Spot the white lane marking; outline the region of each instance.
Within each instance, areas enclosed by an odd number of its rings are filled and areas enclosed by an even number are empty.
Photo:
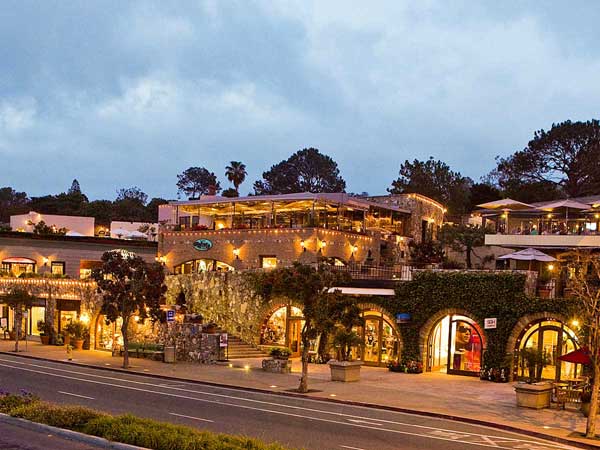
[[[5,365],[5,367],[57,377],[89,383],[96,384],[166,396],[215,404],[259,411],[276,414],[344,425],[410,435],[463,443],[487,447],[508,448],[512,449],[517,447],[502,447],[495,445],[479,442],[457,440],[444,437],[444,433],[463,433],[465,437],[497,438],[503,442],[512,443],[523,443],[525,449],[527,444],[544,445],[543,442],[533,441],[473,433],[466,433],[458,431],[413,424],[398,422],[382,419],[370,419],[382,422],[410,427],[434,430],[428,434],[421,434],[383,428],[372,428],[366,425],[356,424],[350,424],[333,420],[313,417],[254,407],[198,398],[158,391],[149,390],[117,384],[80,378],[37,370]],[[264,404],[274,406],[345,417],[352,417],[360,419],[366,419],[360,416],[301,407],[245,398],[179,388],[169,388],[175,390],[194,393]],[[106,379],[161,388],[161,384],[155,384],[85,373],[73,372],[68,370],[4,359],[0,358],[1,361],[63,372],[72,373]],[[549,448],[572,449],[572,447],[556,444]],[[434,436],[438,433],[443,436]]]
[[[174,413],[169,413],[169,415],[171,415],[184,418],[196,420],[206,422],[214,423],[214,421],[212,420],[201,418],[185,415]]]
[[[71,393],[63,391],[58,391],[58,393],[66,395],[78,397],[87,399],[94,400],[94,398],[92,397],[81,395],[73,393]]]
[[[354,450],[366,450],[361,448],[348,446],[342,445],[340,445],[341,448],[344,448]]]
[[[362,423],[375,426],[381,426],[383,425],[370,420],[356,419],[346,419],[350,422],[357,423]],[[372,419],[375,420],[377,419]]]

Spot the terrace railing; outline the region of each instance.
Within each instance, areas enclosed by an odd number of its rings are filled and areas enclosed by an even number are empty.
[[[355,263],[342,266],[333,266],[335,271],[348,273],[354,280],[374,280],[397,281],[410,281],[412,278],[412,267],[406,265],[393,267],[375,266]]]

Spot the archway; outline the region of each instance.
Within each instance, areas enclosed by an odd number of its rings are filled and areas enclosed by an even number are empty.
[[[186,274],[204,272],[209,271],[226,272],[235,271],[234,267],[224,262],[212,259],[196,259],[194,260],[187,261],[175,266],[174,269],[175,274]]]
[[[427,371],[470,376],[479,376],[480,372],[483,350],[485,346],[484,335],[481,329],[475,320],[471,318],[467,312],[449,310],[438,314],[425,325],[426,332],[425,349],[424,354],[426,358],[425,365]]]
[[[304,320],[302,310],[298,307],[287,304],[288,305],[279,305],[269,313],[263,324],[260,341],[261,345],[284,346],[290,348],[293,357],[299,356],[301,351],[301,332],[304,325]]]
[[[554,317],[546,316],[529,322],[524,328],[521,324],[518,336],[514,343],[514,376],[519,377],[524,377],[528,375],[519,355],[522,349],[531,348],[545,354],[549,363],[536,374],[543,379],[556,381],[576,378],[581,375],[581,365],[560,361],[558,357],[580,348],[576,332],[567,325],[564,321]]]
[[[390,314],[381,307],[373,303],[360,303],[361,315],[364,320],[364,327],[355,327],[355,330],[363,340],[363,344],[362,348],[353,350],[358,358],[363,361],[365,365],[378,366],[384,366],[392,361],[399,360],[402,349],[402,340],[398,329]]]
[[[94,326],[94,349],[101,350],[113,351],[113,349],[123,345],[123,340],[121,334],[121,329],[122,319],[118,317],[117,321],[107,324],[104,314],[98,314]]]

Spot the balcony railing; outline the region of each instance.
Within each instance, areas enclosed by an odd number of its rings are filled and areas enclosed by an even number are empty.
[[[486,234],[485,239],[485,245],[511,246],[518,247],[544,247],[569,248],[600,247],[600,235],[533,235],[511,234]]]
[[[375,266],[360,264],[350,264],[343,266],[333,266],[335,271],[347,273],[351,276],[353,280],[373,280],[396,281],[410,281],[412,278],[412,267],[410,266],[391,267]]]

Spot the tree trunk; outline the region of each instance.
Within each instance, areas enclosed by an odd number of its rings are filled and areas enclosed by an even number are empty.
[[[19,352],[19,341],[21,333],[22,321],[23,320],[22,315],[22,311],[20,307],[19,307],[14,308],[14,316],[15,314],[14,321],[15,341],[15,352]]]
[[[123,341],[123,368],[128,369],[129,367],[128,341],[128,327],[129,317],[123,317],[123,321],[121,329]]]
[[[303,346],[301,358],[302,362],[302,372],[301,376],[300,383],[298,390],[301,393],[308,393],[308,365],[309,345],[309,341],[308,343],[302,338]]]
[[[471,269],[472,268],[471,253],[472,249],[469,247],[467,247],[466,252],[466,263],[467,269]]]
[[[587,420],[586,427],[586,438],[595,438],[595,421],[598,408],[599,387],[598,380],[598,376],[600,376],[600,365],[595,363],[594,368],[594,380],[592,385],[592,389],[589,413]]]

